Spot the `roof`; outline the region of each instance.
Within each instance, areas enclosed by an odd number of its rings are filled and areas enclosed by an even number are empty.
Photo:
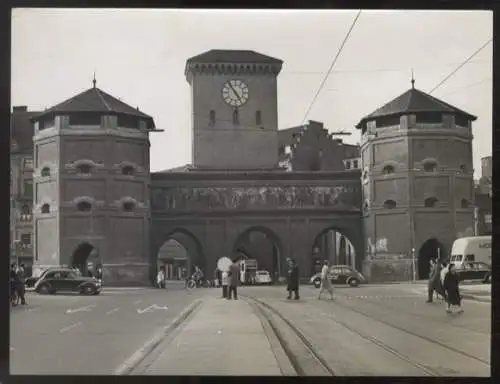
[[[410,113],[436,112],[457,114],[464,116],[473,121],[478,118],[457,108],[415,88],[410,89],[370,114],[366,116],[360,121],[356,127],[360,128],[363,123],[368,120],[380,117],[402,115]]]
[[[11,140],[17,144],[17,148],[13,151],[20,152],[29,152],[33,151],[33,146],[34,126],[30,119],[40,114],[42,112],[24,111],[14,111],[11,115],[11,122],[10,126],[11,132]]]
[[[88,112],[94,112],[131,115],[149,120],[154,128],[154,123],[152,117],[125,103],[96,87],[92,87],[85,91],[44,111],[36,117],[40,117],[51,114],[60,114]],[[38,120],[36,118],[32,120]]]
[[[172,168],[154,172],[155,173],[163,173],[182,172],[187,172],[191,171],[193,167],[192,166],[191,164],[188,164],[184,165]]]
[[[231,50],[213,49],[192,57],[187,60],[187,63],[193,62],[198,63],[251,63],[282,64],[284,61],[250,50]]]

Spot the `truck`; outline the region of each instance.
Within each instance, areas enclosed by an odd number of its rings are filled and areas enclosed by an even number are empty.
[[[257,260],[253,259],[246,259],[240,261],[240,281],[242,285],[250,285],[254,283],[257,269],[258,265]]]
[[[492,236],[475,236],[473,237],[465,237],[456,239],[453,244],[450,256],[450,262],[454,264],[458,267],[467,262],[483,262],[491,267],[492,240]]]

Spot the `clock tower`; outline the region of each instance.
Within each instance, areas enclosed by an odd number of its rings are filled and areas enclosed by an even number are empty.
[[[191,88],[192,120],[192,164],[196,169],[229,170],[275,169],[278,165],[278,147],[277,76],[281,70],[283,61],[253,51],[231,50],[210,50],[187,60],[185,74]]]

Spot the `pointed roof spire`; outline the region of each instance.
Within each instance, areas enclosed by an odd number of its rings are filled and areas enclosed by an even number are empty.
[[[414,77],[414,72],[412,67],[411,73],[412,75],[411,74],[411,79],[412,89],[414,89],[415,80]]]
[[[96,81],[95,72],[94,70],[93,77],[93,81],[92,79],[93,87],[94,88],[96,88]]]

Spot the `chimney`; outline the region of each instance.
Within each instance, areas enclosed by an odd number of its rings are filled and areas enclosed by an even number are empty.
[[[13,112],[27,112],[27,106],[13,106]]]

